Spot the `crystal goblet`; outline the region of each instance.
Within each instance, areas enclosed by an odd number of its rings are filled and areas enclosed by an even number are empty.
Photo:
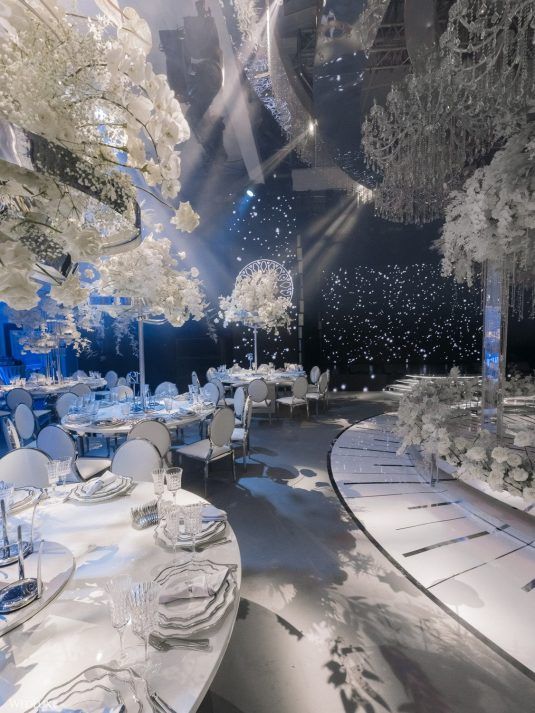
[[[181,488],[182,474],[182,468],[178,467],[166,468],[166,479],[167,487],[169,491],[173,496],[173,501],[176,505],[176,495],[177,491]]]
[[[150,581],[134,583],[130,590],[129,598],[130,602],[131,619],[134,632],[143,640],[145,653],[144,660],[147,664],[149,656],[149,639],[150,635],[157,625],[160,593],[160,585],[156,582]]]
[[[132,586],[132,578],[128,575],[119,575],[107,581],[105,585],[105,589],[109,596],[109,608],[112,626],[117,630],[120,641],[120,649],[119,662],[123,661],[125,657],[123,640],[124,636],[124,632],[130,620],[131,615],[130,610],[130,593]]]
[[[202,529],[202,514],[205,504],[203,503],[193,503],[183,506],[181,509],[181,515],[183,522],[184,530],[185,534],[191,537],[192,545],[192,552],[191,561],[194,561],[196,557],[196,540]]]

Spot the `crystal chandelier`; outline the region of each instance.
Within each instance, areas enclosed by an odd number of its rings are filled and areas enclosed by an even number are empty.
[[[363,144],[369,166],[381,173],[384,179],[376,191],[376,210],[383,218],[406,223],[424,223],[441,217],[446,196],[461,184],[469,173],[526,120],[530,102],[535,98],[533,66],[534,54],[535,3],[530,0],[458,0],[450,10],[448,25],[440,41],[438,55],[430,57],[424,72],[414,73],[392,88],[384,106],[373,105],[363,126]]]

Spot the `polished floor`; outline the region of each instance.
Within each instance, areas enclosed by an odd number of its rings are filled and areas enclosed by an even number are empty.
[[[386,710],[407,713],[526,713],[534,710],[535,684],[443,611],[399,572],[371,543],[345,511],[330,484],[327,468],[327,453],[335,437],[351,423],[394,408],[396,400],[384,394],[335,394],[327,414],[305,420],[253,423],[253,460],[237,484],[232,484],[226,471],[213,472],[208,497],[227,511],[239,539],[244,567],[241,608],[231,643],[202,710],[224,713],[376,713]],[[187,475],[184,486],[200,489],[201,473],[193,469]],[[532,620],[526,620],[526,636],[531,636]]]

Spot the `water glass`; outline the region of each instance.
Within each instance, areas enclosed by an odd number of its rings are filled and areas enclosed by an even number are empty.
[[[145,662],[147,662],[149,657],[148,648],[150,635],[157,626],[160,592],[160,585],[156,582],[141,582],[133,584],[129,596],[132,626],[135,633],[144,641],[145,651]]]
[[[176,495],[177,491],[181,488],[182,474],[182,468],[178,467],[166,468],[166,481],[168,490],[173,496],[173,501],[176,505]]]
[[[4,500],[5,502],[6,512],[9,512],[13,504],[14,486],[4,483],[0,484],[0,501]]]
[[[59,481],[64,487],[67,475],[71,472],[72,465],[72,461],[69,457],[68,459],[58,460],[52,460],[47,463],[47,472],[48,482],[52,489],[51,498],[56,499],[58,494],[57,489]]]
[[[105,585],[105,589],[109,596],[109,609],[112,626],[117,630],[120,641],[120,649],[119,662],[124,661],[124,646],[123,644],[124,632],[131,618],[130,605],[130,592],[132,588],[132,581],[130,575],[119,575],[107,581]]]
[[[157,497],[158,502],[165,491],[165,484],[166,468],[159,468],[152,471],[152,476],[154,487],[154,492]]]
[[[172,505],[167,510],[165,522],[165,531],[172,543],[173,551],[173,557],[176,558],[176,549],[178,545],[182,521],[182,509]]]
[[[195,560],[196,556],[196,539],[202,530],[202,514],[205,504],[203,503],[192,503],[181,508],[181,515],[183,522],[184,530],[185,534],[191,537],[192,545],[192,554],[191,561]]]

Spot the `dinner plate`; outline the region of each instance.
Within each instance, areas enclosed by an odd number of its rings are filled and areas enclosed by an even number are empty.
[[[206,545],[223,537],[226,526],[226,521],[209,521],[203,523],[203,527],[201,532],[196,539],[195,546],[201,546]],[[157,543],[169,549],[173,549],[175,545],[166,528],[166,523],[164,518],[157,526],[154,533],[154,537]],[[175,547],[182,547],[191,548],[193,544],[191,536],[184,533],[180,533]]]
[[[126,422],[124,418],[114,417],[108,418],[101,418],[96,420],[92,422],[92,425],[99,427],[115,427],[124,425]]]
[[[30,487],[23,487],[21,488],[16,488],[13,492],[13,500],[10,508],[10,512],[17,512],[35,503],[41,494],[41,489]]]
[[[124,494],[129,490],[133,482],[132,478],[122,476],[118,476],[116,480],[92,494],[86,494],[83,490],[83,484],[78,485],[70,492],[69,499],[73,499],[78,502],[89,503],[95,503],[100,502],[114,498]]]
[[[75,710],[81,710],[85,713],[100,713],[104,710],[122,710],[126,713],[141,713],[152,711],[146,682],[131,669],[116,669],[105,666],[94,666],[85,670],[65,683],[55,687],[46,694],[37,705],[29,709],[25,713],[39,713],[40,709]]]

